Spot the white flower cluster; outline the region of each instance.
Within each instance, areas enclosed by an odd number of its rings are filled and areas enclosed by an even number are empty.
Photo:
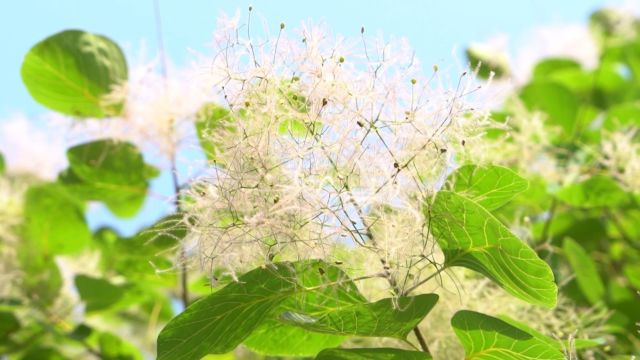
[[[354,40],[333,36],[321,27],[304,26],[292,36],[281,24],[278,36],[267,40],[252,38],[236,17],[227,21],[215,35],[216,55],[205,68],[232,120],[211,130],[208,140],[217,150],[211,175],[192,187],[185,207],[192,225],[191,232],[204,268],[221,268],[231,273],[276,261],[316,257],[354,268],[355,273],[382,271],[400,288],[418,281],[421,272],[434,262],[434,245],[424,225],[423,204],[441,185],[447,174],[471,152],[489,121],[471,105],[478,89],[471,74],[463,73],[453,80],[444,78],[435,66],[430,74],[424,74],[406,41],[366,37],[363,28],[360,37]],[[453,83],[451,90],[444,83]]]

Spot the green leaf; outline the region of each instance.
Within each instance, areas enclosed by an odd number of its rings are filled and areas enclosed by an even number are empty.
[[[299,327],[286,324],[276,320],[267,320],[252,333],[243,343],[246,347],[255,352],[271,356],[313,356],[324,349],[338,346],[347,339],[342,336],[337,336],[328,334],[311,332]]]
[[[616,130],[622,127],[635,126],[640,125],[640,104],[633,102],[629,103],[625,103],[614,105],[608,109],[604,120],[603,127],[609,130]]]
[[[102,360],[142,360],[142,356],[133,345],[110,333],[104,332],[99,334],[98,342]]]
[[[0,153],[0,175],[3,175],[5,171],[6,167],[5,161],[4,157],[2,153]]]
[[[466,165],[456,170],[450,177],[455,180],[453,188],[456,192],[477,203],[489,211],[494,210],[506,204],[519,193],[528,189],[528,182],[512,170],[508,168],[500,166],[484,166]]]
[[[574,94],[564,86],[553,82],[541,81],[530,83],[521,90],[520,97],[528,109],[532,111],[541,111],[547,115],[547,123],[562,128],[564,137],[573,135],[576,125],[578,110],[578,102]]]
[[[295,137],[302,137],[314,135],[320,131],[322,126],[320,122],[311,122],[308,124],[302,120],[293,118],[289,118],[284,120],[279,124],[278,129],[279,134],[288,135]]]
[[[567,71],[568,70],[580,70],[581,68],[580,64],[576,61],[572,59],[566,58],[555,58],[546,58],[542,60],[536,64],[533,70],[533,78],[536,80],[546,79],[552,77],[554,73]]]
[[[501,315],[497,318],[531,335],[537,339],[550,345],[558,350],[563,351],[564,349],[568,349],[572,347],[575,349],[581,349],[595,347],[602,345],[606,342],[602,338],[592,339],[572,339],[573,343],[571,345],[566,341],[560,341],[549,337],[534,329],[526,324],[513,319],[507,316]]]
[[[505,54],[503,53],[491,50],[482,46],[470,46],[466,51],[466,55],[472,69],[478,68],[477,76],[482,79],[488,79],[492,71],[494,74],[495,78],[501,78],[509,75],[510,71],[508,60]]]
[[[568,185],[560,189],[556,194],[557,198],[566,203],[572,206],[582,208],[613,207],[619,207],[624,205],[629,202],[630,198],[626,192],[618,185],[616,181],[609,177],[602,175],[595,175],[585,181]]]
[[[84,275],[76,275],[75,280],[75,285],[82,301],[86,303],[86,312],[92,312],[106,309],[120,301],[124,295],[124,290],[122,287],[115,285],[104,279],[92,277]]]
[[[564,354],[553,345],[530,334],[502,320],[476,312],[463,310],[456,313],[453,317],[451,322],[455,333],[463,345],[466,354],[465,359],[518,360],[529,360],[533,359],[558,360],[565,359]]]
[[[551,269],[533,250],[513,234],[489,212],[475,202],[460,195],[449,191],[440,191],[430,209],[425,209],[430,217],[430,222],[433,234],[444,253],[446,266],[460,266],[468,268],[487,276],[512,295],[531,303],[551,307],[555,306],[557,298],[557,289]]]
[[[223,150],[217,138],[223,138],[236,132],[234,117],[228,109],[222,107],[212,103],[207,103],[200,108],[195,117],[195,126],[200,145],[208,159],[214,161],[219,161],[219,154]]]
[[[62,186],[53,183],[30,187],[25,196],[25,235],[32,246],[37,246],[39,251],[44,254],[67,254],[76,252],[82,249],[91,240],[91,234],[84,217],[81,207],[68,194]]]
[[[433,358],[430,355],[424,352],[404,350],[392,348],[358,348],[348,349],[332,348],[330,349],[326,349],[319,353],[315,359],[318,360],[428,360]]]
[[[21,71],[22,79],[29,92],[34,99],[48,108],[67,115],[100,118],[119,115],[123,107],[121,103],[106,103],[104,97],[112,92],[115,86],[122,84],[127,80],[128,74],[126,61],[119,46],[106,37],[78,30],[67,30],[53,35],[43,40],[32,47],[23,60]]]
[[[7,337],[11,334],[20,329],[20,323],[16,317],[12,312],[4,311],[0,311],[0,339],[3,339]]]
[[[418,325],[434,306],[439,298],[436,294],[423,294],[412,297],[401,297],[396,299],[386,298],[373,303],[355,304],[329,309],[316,314],[309,314],[290,311],[281,314],[281,320],[304,328],[311,331],[340,335],[390,337],[404,339],[414,327]]]
[[[94,200],[104,202],[109,209],[117,215],[124,217],[129,217],[135,215],[142,205],[146,195],[150,177],[156,174],[149,165],[145,164],[143,157],[139,150],[131,143],[105,139],[82,144],[70,148],[66,153],[71,167],[60,176],[60,181],[81,200]]]
[[[563,252],[575,274],[578,285],[583,293],[590,303],[595,305],[603,300],[605,295],[605,288],[596,266],[589,254],[575,241],[570,238],[565,238],[563,244]]]

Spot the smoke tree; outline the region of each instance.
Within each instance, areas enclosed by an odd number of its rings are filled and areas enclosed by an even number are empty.
[[[48,359],[93,357],[107,359],[197,359],[230,353],[237,358],[312,357],[319,359],[421,359],[462,357],[470,359],[562,359],[580,354],[594,358],[630,353],[638,342],[632,312],[637,300],[626,282],[637,288],[637,242],[632,222],[637,213],[635,86],[635,44],[598,13],[593,16],[594,27],[603,38],[601,65],[591,72],[568,59],[548,59],[539,63],[530,82],[515,90],[500,112],[486,108],[483,77],[508,76],[506,60],[469,49],[470,69],[450,78],[435,65],[426,71],[405,41],[368,36],[363,26],[355,38],[343,38],[311,24],[291,31],[282,23],[271,38],[251,37],[251,8],[245,25],[237,18],[222,18],[214,37],[214,55],[199,63],[196,81],[186,81],[186,91],[169,76],[143,76],[129,69],[120,47],[107,37],[73,29],[57,33],[36,44],[25,57],[20,75],[33,98],[45,107],[76,119],[85,139],[66,150],[68,165],[53,182],[9,173],[2,175],[1,267],[8,277],[0,292],[0,351],[9,358]],[[91,231],[86,220],[87,204],[100,202],[117,217],[136,216],[150,196],[150,182],[164,172],[171,175],[173,190],[166,216],[131,237],[106,227]],[[633,71],[628,79],[612,69],[622,62]],[[616,251],[597,263],[589,254]],[[207,159],[200,164],[189,151],[202,152]],[[186,161],[195,177],[180,171]],[[599,114],[605,114],[605,121],[592,125]],[[553,169],[542,173],[539,161]]]

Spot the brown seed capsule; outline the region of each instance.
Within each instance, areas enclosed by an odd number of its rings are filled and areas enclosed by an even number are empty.
[[[357,123],[358,126],[360,127],[364,127],[364,123],[362,121],[358,120]]]
[[[341,265],[344,263],[341,261],[335,261],[334,263],[337,265]]]
[[[318,268],[318,271],[320,275],[324,275],[325,274],[325,270],[322,268]]]
[[[328,104],[328,100],[325,98],[323,98],[322,101],[322,105],[325,106]]]
[[[254,9],[253,8],[252,6],[249,6],[248,9],[250,12]]]
[[[440,153],[446,153],[447,151],[447,149],[445,148],[441,148],[440,151]]]
[[[399,164],[396,162],[394,162],[393,166],[395,167],[393,168],[397,168],[395,169],[399,168]]]
[[[284,22],[281,22],[280,24],[280,28],[282,31],[285,27],[285,26]]]
[[[461,145],[464,146],[465,146],[466,141],[464,139],[461,141]]]

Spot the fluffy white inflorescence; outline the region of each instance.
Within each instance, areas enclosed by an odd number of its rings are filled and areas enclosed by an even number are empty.
[[[363,36],[354,40],[329,35],[322,27],[304,26],[291,37],[282,25],[277,37],[267,40],[251,38],[235,17],[215,35],[216,56],[204,67],[215,89],[219,90],[223,105],[230,110],[226,124],[212,130],[206,140],[216,147],[215,162],[211,175],[192,188],[186,208],[204,268],[220,268],[232,273],[274,261],[319,258],[344,264],[358,273],[384,271],[401,286],[413,284],[434,259],[434,246],[424,226],[423,204],[441,185],[452,168],[469,154],[490,121],[470,105],[471,96],[478,88],[471,76],[464,73],[454,80],[443,79],[435,66],[432,73],[424,74],[405,40],[391,41]],[[451,90],[441,84],[454,83]]]
[[[628,190],[633,192],[640,193],[640,144],[637,140],[638,129],[632,129],[624,132],[620,131],[606,134],[601,144],[600,158],[600,162],[605,165],[610,174],[615,178]]]

